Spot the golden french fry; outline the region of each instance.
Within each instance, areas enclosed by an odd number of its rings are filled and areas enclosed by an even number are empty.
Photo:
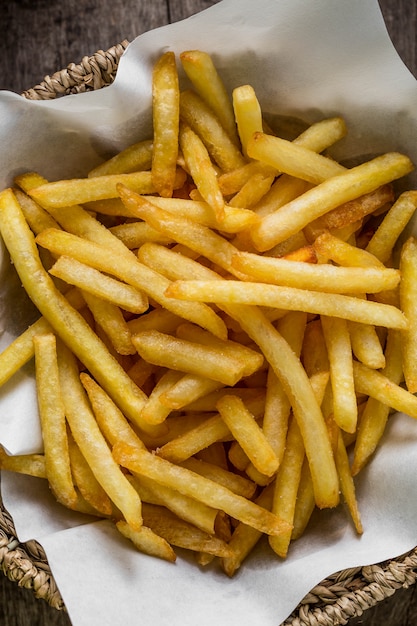
[[[179,116],[179,105],[180,97],[175,55],[172,51],[167,51],[159,59],[153,69],[152,81],[153,119],[153,144],[151,178],[156,191],[163,197],[170,197],[175,187],[175,182],[178,151]]]
[[[35,322],[29,326],[27,330],[13,340],[0,354],[0,386],[4,384],[28,362],[34,355],[34,351],[33,338],[37,335],[44,334],[52,331],[51,326],[45,318],[41,317]]]
[[[168,369],[160,377],[149,396],[147,401],[142,409],[141,414],[142,419],[143,419],[151,424],[160,424],[165,421],[172,409],[161,401],[161,397],[166,391],[171,389],[183,376],[183,374],[175,370]]]
[[[385,264],[389,260],[398,238],[415,212],[417,205],[417,191],[408,191],[402,193],[387,213],[366,247],[366,251],[372,254]]]
[[[176,330],[176,335],[178,338],[196,342],[203,345],[216,347],[222,350],[224,355],[233,355],[242,362],[243,369],[243,376],[250,376],[261,368],[264,364],[264,358],[262,354],[253,348],[231,340],[222,340],[201,328],[195,325],[185,323],[179,325]]]
[[[305,530],[315,508],[315,502],[314,489],[309,466],[308,460],[304,458],[304,462],[302,468],[294,511],[293,520],[293,528],[291,538],[292,542],[302,536]]]
[[[352,434],[356,429],[357,419],[357,405],[353,373],[353,366],[352,351],[349,332],[347,325],[346,320],[339,318],[331,318],[327,316],[321,316],[321,324],[328,353],[333,400],[333,414],[335,422],[343,430]]]
[[[54,218],[28,195],[19,189],[15,189],[14,191],[16,198],[19,203],[26,220],[35,235],[47,228],[59,228],[58,224]]]
[[[133,343],[142,358],[159,366],[208,377],[224,384],[234,386],[246,373],[246,362],[232,354],[225,354],[223,348],[214,345],[210,346],[199,344],[155,331],[144,331],[132,336]]]
[[[247,146],[248,142],[252,137],[255,132],[262,132],[263,128],[262,113],[260,105],[255,92],[251,85],[243,85],[234,89],[232,95],[233,107],[239,136],[244,154],[247,154]]]
[[[347,242],[337,237],[327,230],[316,238],[313,245],[320,257],[324,259],[333,261],[339,265],[347,267],[358,267],[362,268],[371,267],[384,267],[382,262],[375,256],[369,252]]]
[[[352,474],[355,475],[365,466],[377,447],[380,441],[386,425],[390,411],[390,405],[371,397],[367,399],[366,404],[361,416],[355,443],[353,460],[352,465]],[[387,336],[385,352],[386,363],[383,373],[389,380],[398,385],[402,382],[403,374],[402,343],[402,332],[390,330]]]
[[[276,479],[272,506],[271,511],[283,518],[289,523],[290,530],[277,537],[269,537],[269,542],[271,547],[279,557],[286,558],[291,538],[296,500],[305,453],[304,443],[296,420],[292,419],[289,426],[286,447],[282,461]]]
[[[0,446],[0,469],[46,479],[45,458],[43,454],[31,454],[11,455],[7,454],[2,446]]]
[[[119,188],[122,199],[134,214],[147,222],[162,233],[170,233],[177,242],[187,246],[215,263],[220,267],[231,273],[241,275],[232,267],[232,259],[237,250],[230,242],[217,233],[202,225],[169,213],[146,200],[141,196],[124,187]]]
[[[124,415],[110,397],[104,390],[90,375],[85,372],[80,372],[80,380],[87,394],[97,422],[102,433],[111,446],[120,438],[140,447],[141,441]]]
[[[245,209],[255,209],[258,204],[265,196],[269,191],[274,181],[274,176],[266,175],[263,173],[256,173],[246,182],[235,196],[229,200],[229,207],[239,207]]]
[[[133,250],[138,249],[144,242],[157,242],[165,245],[173,242],[167,237],[161,234],[144,222],[135,221],[137,222],[127,222],[114,226],[109,229],[111,233],[117,237],[128,249]]]
[[[262,533],[255,529],[240,522],[236,527],[228,546],[233,550],[233,556],[222,558],[222,568],[229,577],[232,577],[240,567],[242,563],[251,552],[262,536]],[[270,510],[272,504],[273,490],[273,484],[263,490],[256,500],[258,505]]]
[[[335,176],[345,173],[346,169],[341,165],[333,160],[318,154],[315,152],[293,142],[261,132],[255,132],[249,139],[247,143],[247,152],[249,157],[262,161],[275,168],[279,171],[316,185]]]
[[[408,390],[414,394],[417,390],[417,368],[416,364],[417,352],[417,294],[416,290],[417,284],[417,240],[413,237],[409,237],[403,246],[401,252],[400,264],[402,279],[400,287],[400,300],[401,308],[407,318],[409,324],[408,328],[403,334],[403,365],[405,381]]]
[[[172,410],[178,410],[192,403],[199,398],[204,397],[211,392],[221,388],[224,384],[197,375],[187,374],[182,376],[171,388],[166,390],[160,397],[160,402],[165,406]]]
[[[174,563],[176,560],[176,555],[172,548],[167,541],[145,526],[138,530],[131,527],[125,520],[116,521],[116,526],[122,535],[131,541],[138,550],[145,553],[165,560]]]
[[[191,457],[181,463],[182,466],[221,484],[232,491],[232,492],[247,498],[251,499],[256,490],[256,484],[252,481],[244,477],[234,473],[224,468],[209,462],[205,461],[200,458]]]
[[[184,548],[198,552],[201,551],[221,557],[230,556],[232,552],[227,543],[214,535],[206,533],[189,523],[182,520],[166,509],[158,506],[148,504],[144,504],[144,523],[149,527],[159,536],[161,536],[167,541],[174,546]]]
[[[46,183],[29,191],[29,195],[43,207],[49,209],[61,208],[93,201],[118,197],[117,186],[120,182],[139,193],[148,194],[155,193],[157,190],[153,181],[151,171],[141,171],[125,174],[115,174],[90,178],[64,180]],[[185,183],[185,174],[183,170],[176,168],[173,188],[179,188]]]
[[[86,502],[90,504],[96,511],[105,516],[111,516],[113,512],[113,506],[111,501],[104,489],[98,481],[71,435],[68,439],[70,460],[71,466],[71,471],[75,485]]]
[[[264,217],[259,224],[254,226],[251,234],[255,246],[261,251],[267,250],[300,230],[310,222],[347,201],[352,200],[372,191],[385,184],[404,176],[413,169],[413,164],[407,156],[397,153],[387,153],[330,178],[319,184],[280,208],[280,210]]]
[[[144,140],[131,145],[116,154],[97,166],[88,173],[88,177],[102,176],[104,175],[121,174],[150,169],[152,162],[152,152],[153,144],[152,140]]]
[[[129,475],[129,480],[139,494],[142,501],[151,504],[162,506],[173,512],[178,517],[188,522],[206,533],[213,535],[215,532],[215,525],[218,514],[217,510],[203,503],[184,495],[177,490],[163,485],[149,478],[142,475]]]
[[[375,325],[402,329],[406,329],[408,324],[404,314],[394,306],[338,294],[329,295],[323,292],[252,282],[241,282],[233,280],[179,280],[172,283],[165,293],[169,297],[209,303],[217,303],[223,305],[255,305],[271,307],[279,309],[305,311],[303,312],[339,317],[346,319]]]
[[[87,396],[79,378],[78,367],[75,358],[69,350],[61,344],[58,353],[59,377],[67,420],[74,438],[93,473],[117,508],[121,511],[128,523],[135,529],[139,530],[142,524],[141,503],[139,496],[127,480],[125,476],[113,458],[109,447],[97,424],[95,417],[90,407]]]
[[[357,392],[362,393],[385,404],[399,412],[402,412],[414,418],[417,418],[417,397],[408,391],[387,378],[383,373],[368,368],[364,365],[354,360],[353,365],[354,380]]]
[[[198,94],[210,107],[214,111],[233,142],[239,145],[232,103],[221,78],[214,64],[210,55],[200,50],[188,50],[180,53],[180,60],[184,70]]]
[[[262,474],[268,476],[272,476],[278,468],[279,462],[272,448],[261,429],[257,424],[253,416],[247,409],[241,399],[237,396],[230,394],[222,397],[216,405],[222,418],[256,469]]]
[[[167,486],[173,487],[182,493],[203,502],[228,514],[232,517],[256,528],[267,534],[279,534],[287,529],[287,525],[274,515],[263,509],[251,501],[234,494],[229,490],[214,482],[189,470],[171,463],[162,458],[145,451],[134,448],[123,443],[119,442],[114,447],[113,452],[114,458],[123,466],[140,475],[143,474]]]
[[[257,216],[251,211],[240,206],[236,207],[224,204],[221,214],[221,223],[216,217],[211,206],[207,202],[203,201],[180,198],[163,198],[156,196],[143,196],[148,200],[158,207],[175,214],[184,217],[208,227],[227,233],[237,233],[249,227],[253,224],[258,221]],[[165,240],[171,242],[166,236]],[[163,237],[160,233],[158,237]]]
[[[191,127],[202,140],[214,162],[224,171],[229,171],[235,169],[244,165],[246,161],[239,149],[222,126],[219,120],[207,104],[197,94],[190,90],[186,90],[181,93],[180,100],[180,116],[183,121]]]
[[[378,267],[345,267],[324,263],[317,264],[289,259],[263,256],[251,253],[237,252],[232,260],[233,266],[241,272],[251,276],[261,282],[266,282],[279,285],[335,293],[373,293],[397,287],[400,281],[400,274],[398,270],[392,268]]]
[[[380,339],[374,326],[362,324],[350,321],[348,327],[353,352],[357,359],[369,367],[376,369],[382,369],[385,365],[385,358]]]
[[[97,270],[74,259],[69,257],[61,256],[49,271],[52,275],[60,278],[70,284],[77,286],[85,292],[91,293],[96,297],[109,301],[127,311],[134,313],[142,313],[148,309],[149,305],[147,299],[142,292],[113,278],[102,273]]]
[[[340,480],[341,491],[352,518],[356,530],[358,534],[363,534],[363,528],[357,502],[354,483],[350,467],[349,459],[342,436],[338,436],[337,445],[335,455],[336,465]]]
[[[225,202],[217,181],[217,174],[213,166],[208,152],[204,144],[197,134],[189,127],[185,124],[181,124],[179,134],[179,142],[185,161],[187,169],[191,175],[199,192],[204,200],[212,207],[217,221],[220,222],[224,219],[224,208]]]
[[[89,292],[83,291],[82,293],[87,305],[91,312],[97,325],[101,328],[110,341],[117,353],[124,355],[129,355],[137,353],[131,339],[131,333],[120,308],[113,303],[96,296]]]
[[[69,444],[68,443],[66,417],[59,376],[55,334],[49,333],[41,335],[37,335],[33,338],[35,357],[35,364],[37,395],[44,447],[46,475],[52,491],[58,501],[70,508],[76,503],[77,499],[70,468]]]
[[[368,215],[382,208],[388,203],[392,202],[394,198],[392,184],[383,184],[374,190],[342,203],[342,204],[326,213],[318,219],[316,225],[332,229],[340,229],[350,224],[354,224]],[[314,221],[312,225],[314,227]]]

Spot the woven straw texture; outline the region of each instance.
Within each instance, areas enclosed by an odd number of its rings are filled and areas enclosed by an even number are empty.
[[[417,578],[417,548],[395,559],[376,565],[353,568],[331,575],[310,591],[282,626],[333,626],[346,624],[349,619],[360,616],[364,611],[392,595],[400,588],[407,588],[415,583]],[[0,568],[7,577],[21,586],[32,590],[37,597],[46,601],[53,607],[60,610],[65,610],[65,606],[55,582],[42,547],[35,541],[20,543],[16,536],[16,532],[11,517],[5,509],[0,498]],[[124,41],[106,51],[99,51],[89,57],[85,56],[80,64],[70,64],[67,68],[47,77],[38,85],[22,93],[25,98],[35,100],[46,100],[105,87],[112,83],[115,77],[119,60],[128,43]]]

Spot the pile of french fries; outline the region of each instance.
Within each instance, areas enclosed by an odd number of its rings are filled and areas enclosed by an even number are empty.
[[[119,531],[141,551],[175,562],[175,547],[193,550],[200,567],[218,558],[225,573],[231,577],[264,534],[279,558],[285,558],[292,542],[303,534],[315,509],[345,507],[358,533],[363,532],[353,479],[367,465],[381,441],[390,414],[396,411],[417,417],[417,240],[404,234],[417,206],[417,191],[396,192],[395,182],[414,169],[409,157],[393,151],[348,168],[326,155],[328,149],[347,134],[346,124],[340,116],[314,123],[289,141],[265,121],[255,90],[249,85],[237,86],[229,96],[209,54],[194,49],[177,55],[169,51],[162,55],[152,71],[153,136],[123,150],[81,178],[48,182],[38,172],[25,172],[0,194],[0,232],[24,288],[41,317],[0,354],[0,381],[2,385],[34,357],[39,413],[44,441],[44,453],[12,456],[1,450],[0,467],[46,479],[55,498],[68,508],[113,521]],[[181,89],[182,75],[192,87]]]

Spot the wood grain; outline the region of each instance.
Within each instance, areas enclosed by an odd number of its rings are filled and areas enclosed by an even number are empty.
[[[105,50],[125,39],[129,40],[150,29],[183,19],[216,3],[212,0],[36,0],[9,0],[1,2],[0,41],[0,89],[8,89],[19,93],[39,83],[47,75],[64,68],[70,63],[79,63],[85,55],[90,55],[100,49]],[[0,626],[72,626],[66,612],[59,612],[48,606],[46,602],[37,600],[31,592],[16,585],[0,574]],[[398,52],[413,74],[417,77],[417,4],[415,0],[380,0],[380,5],[392,40]],[[417,624],[417,586],[397,592],[390,598],[367,610],[363,616],[349,620],[348,626],[409,626]]]

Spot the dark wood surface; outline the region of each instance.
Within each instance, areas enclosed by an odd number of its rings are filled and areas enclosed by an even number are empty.
[[[0,37],[0,89],[8,89],[19,93],[39,83],[44,77],[64,68],[71,62],[79,63],[83,56],[92,54],[100,49],[105,50],[125,39],[131,40],[143,32],[168,23],[177,21],[215,4],[213,0],[1,0]],[[0,626],[72,626],[67,614],[50,608],[45,601],[35,599],[31,592],[17,586],[0,573]],[[379,0],[387,26],[394,44],[403,60],[417,78],[417,0]],[[417,622],[417,585],[400,591],[367,611],[361,617],[350,620],[348,626],[414,626]]]

